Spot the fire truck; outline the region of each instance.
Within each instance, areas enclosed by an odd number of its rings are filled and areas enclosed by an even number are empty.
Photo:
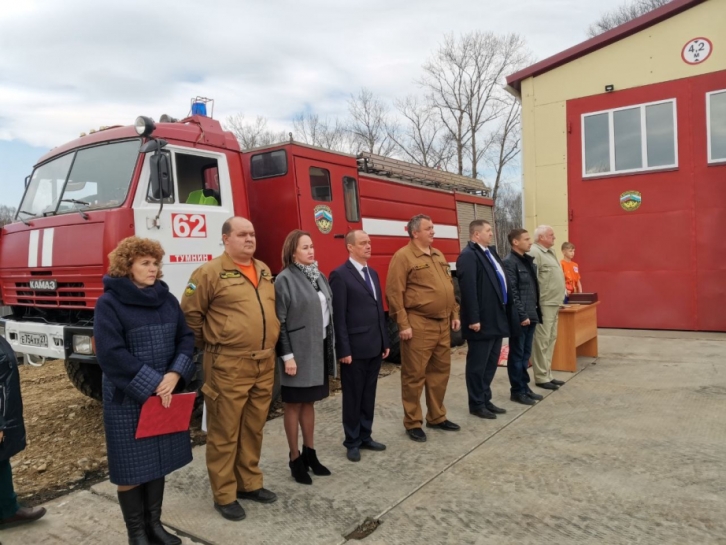
[[[371,236],[373,251],[371,263],[384,282],[392,254],[408,242],[407,221],[418,212],[430,215],[435,225],[436,245],[453,265],[468,236],[468,222],[476,218],[492,219],[493,205],[487,186],[477,180],[370,154],[347,155],[291,141],[243,152],[235,137],[205,112],[204,102],[193,102],[191,115],[179,121],[163,115],[159,123],[141,116],[134,125],[104,128],[56,148],[41,158],[28,178],[15,222],[5,226],[0,234],[0,304],[11,311],[0,319],[0,331],[16,352],[29,358],[63,359],[70,380],[83,394],[101,399],[101,372],[94,355],[93,326],[95,301],[103,293],[102,278],[108,267],[108,255],[123,238],[134,235],[159,240],[165,250],[164,279],[179,298],[193,270],[222,252],[221,230],[223,222],[232,215],[246,216],[253,222],[257,236],[257,257],[267,263],[275,274],[280,271],[282,241],[292,229],[311,231],[321,271],[326,274],[348,259],[343,237],[350,229],[363,229]],[[394,322],[388,327],[393,343],[391,360],[397,360],[398,333]]]

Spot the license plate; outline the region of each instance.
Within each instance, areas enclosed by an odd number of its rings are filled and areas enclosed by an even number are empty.
[[[57,288],[57,280],[53,279],[38,279],[36,280],[30,280],[29,284],[31,289],[38,291],[55,291]]]
[[[48,339],[46,334],[42,334],[20,333],[20,342],[22,345],[38,347],[48,347]]]

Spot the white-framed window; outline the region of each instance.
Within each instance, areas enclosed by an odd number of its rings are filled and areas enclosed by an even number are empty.
[[[706,100],[707,128],[708,163],[719,163],[726,162],[726,89],[706,93]]]
[[[583,177],[587,178],[615,174],[623,174],[677,168],[678,164],[677,133],[677,112],[675,99],[649,103],[590,113],[582,114],[582,139]]]

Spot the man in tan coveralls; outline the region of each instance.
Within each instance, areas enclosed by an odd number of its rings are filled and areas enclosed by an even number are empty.
[[[264,503],[275,502],[276,495],[263,487],[263,477],[259,467],[263,430],[271,401],[275,369],[275,347],[281,328],[275,312],[275,293],[269,268],[264,263],[253,258],[256,246],[253,224],[245,218],[233,217],[225,222],[221,233],[226,252],[201,266],[193,274],[182,298],[182,308],[196,339],[196,345],[204,350],[204,384],[202,388],[207,409],[207,441],[206,460],[216,509],[228,520],[242,520],[246,514],[236,498],[248,499]]]
[[[457,432],[461,427],[446,419],[446,411],[443,402],[449,378],[451,364],[450,329],[460,329],[459,307],[455,300],[450,268],[442,253],[431,246],[434,238],[434,226],[429,216],[417,214],[408,223],[410,243],[395,253],[389,267],[386,289],[390,318],[397,321],[401,343],[401,372],[404,424],[407,433],[413,441],[426,442],[426,435],[422,428],[423,420],[420,398],[425,385],[427,409],[427,427]]]
[[[558,258],[552,249],[555,241],[555,235],[551,226],[541,225],[535,229],[535,242],[528,253],[533,258],[537,268],[537,278],[540,290],[540,306],[542,314],[542,322],[536,325],[532,357],[533,363],[534,381],[537,386],[545,389],[556,390],[565,382],[553,379],[551,372],[551,366],[557,334],[559,306],[563,304],[566,292],[564,274]]]

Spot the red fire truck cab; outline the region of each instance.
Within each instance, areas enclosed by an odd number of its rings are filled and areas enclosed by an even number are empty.
[[[101,374],[94,355],[93,322],[95,302],[102,292],[102,277],[108,266],[108,255],[123,238],[133,235],[159,240],[165,250],[164,279],[179,298],[194,268],[222,252],[221,230],[223,222],[233,214],[249,217],[257,229],[257,257],[279,273],[283,239],[293,228],[311,232],[321,270],[327,274],[348,257],[343,238],[350,229],[366,229],[373,245],[372,265],[384,281],[391,255],[409,241],[405,223],[416,213],[430,214],[436,229],[436,245],[453,264],[462,244],[468,237],[468,222],[476,217],[492,220],[492,202],[482,181],[364,153],[357,157],[291,142],[242,152],[233,134],[223,130],[219,122],[203,115],[194,115],[180,121],[154,124],[149,118],[139,118],[135,126],[107,128],[53,149],[39,161],[28,180],[15,222],[4,227],[0,235],[0,297],[11,313],[0,319],[0,332],[19,354],[64,360],[69,377],[81,392],[99,399]],[[389,330],[397,342],[395,324]]]

